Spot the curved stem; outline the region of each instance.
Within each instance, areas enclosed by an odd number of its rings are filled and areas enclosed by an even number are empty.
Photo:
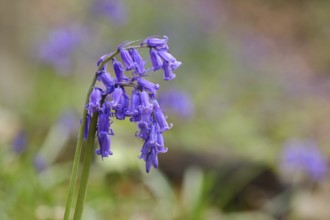
[[[94,114],[91,120],[88,137],[87,144],[85,147],[82,175],[80,180],[80,184],[76,206],[74,214],[74,220],[80,220],[82,215],[84,203],[87,187],[88,179],[90,171],[90,167],[92,163],[94,155],[94,145],[96,129],[98,113],[94,113]]]

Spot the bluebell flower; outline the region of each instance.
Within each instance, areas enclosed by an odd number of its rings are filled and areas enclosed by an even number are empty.
[[[150,92],[153,94],[156,94],[156,92],[159,88],[159,84],[155,84],[147,80],[142,77],[140,77],[137,81],[138,84],[141,88]]]
[[[146,139],[148,137],[149,131],[149,123],[147,122],[144,121],[146,120],[143,120],[139,121],[137,125],[139,130],[139,131],[135,133],[135,136],[140,138],[142,139]],[[149,110],[145,110],[143,111],[147,111]],[[150,115],[151,117],[151,113],[150,111]]]
[[[103,70],[102,71],[98,71],[97,73],[98,75],[97,79],[98,81],[102,81],[102,82],[106,88],[107,89],[106,93],[109,94],[113,92],[114,88],[115,81],[114,80],[107,71]]]
[[[156,143],[157,148],[157,152],[164,153],[166,153],[168,150],[165,146],[164,142],[164,138],[162,134],[162,133],[157,131],[157,145]]]
[[[166,36],[162,37],[164,38],[149,37],[144,40],[143,41],[141,44],[142,46],[147,45],[149,47],[153,47],[157,49],[166,49],[168,48],[167,44],[168,40],[168,37]]]
[[[120,120],[124,120],[127,115],[126,113],[129,107],[129,98],[126,93],[124,89],[123,92],[123,93],[120,99],[120,101],[119,105],[115,108],[114,107],[115,111],[115,114],[116,118]]]
[[[140,159],[144,159],[146,162],[146,164],[148,164],[147,159],[148,161],[148,155],[151,153],[152,149],[156,149],[157,135],[156,130],[154,124],[152,124],[150,130],[150,131],[146,137],[145,140],[144,144],[141,150],[141,154],[139,157]],[[149,172],[150,167],[150,165],[148,169],[147,167],[147,172]],[[157,154],[153,155],[157,157]],[[159,166],[155,166],[156,169]],[[150,157],[149,159],[151,159]],[[147,166],[148,168],[148,165]]]
[[[147,70],[145,68],[146,61],[142,58],[137,45],[133,45],[134,41],[127,41],[118,46],[118,50],[113,55],[109,54],[102,56],[97,63],[98,68],[97,75],[97,79],[102,82],[107,91],[95,87],[90,95],[89,103],[86,107],[88,111],[84,136],[87,137],[90,120],[94,112],[98,112],[97,135],[100,147],[96,152],[99,156],[106,157],[112,154],[110,147],[111,143],[110,136],[114,134],[110,128],[111,118],[115,117],[119,120],[123,120],[128,116],[130,121],[136,123],[138,130],[134,135],[144,140],[139,158],[145,160],[146,170],[148,173],[152,167],[158,168],[158,154],[167,152],[164,141],[163,132],[171,128],[172,124],[167,124],[166,117],[157,100],[156,95],[159,85],[149,81],[145,78]],[[165,35],[163,38],[149,37],[144,40],[141,45],[148,48],[153,72],[163,68],[164,80],[172,80],[177,76],[172,72],[177,69],[181,64],[170,52],[167,44],[168,39]],[[112,63],[116,79],[113,79],[107,71],[107,65],[103,60],[112,58]],[[131,96],[127,95],[124,87],[133,87]],[[129,71],[133,70],[131,77],[126,77],[123,71]],[[119,53],[122,63],[115,58],[117,52]],[[105,101],[101,108],[100,104]],[[108,102],[110,96],[113,98]]]
[[[149,94],[145,91],[144,90],[140,93],[141,103],[141,107],[144,108],[152,109],[153,105],[150,102]]]
[[[158,153],[155,146],[153,146],[148,153],[145,159],[146,163],[146,172],[149,173],[150,171],[151,166],[155,167],[153,168],[158,168],[158,155],[157,155]]]
[[[169,63],[173,63],[177,61],[175,57],[166,50],[158,50],[158,55],[165,61]]]
[[[117,87],[114,90],[113,94],[112,92],[112,99],[111,104],[112,108],[117,109],[119,107],[121,100],[122,97],[124,92],[122,88],[121,87]]]
[[[124,73],[124,70],[121,63],[117,60],[114,57],[112,60],[114,70],[117,80],[117,82],[122,82],[120,81],[126,80],[129,78],[125,76],[124,77],[123,71]]]
[[[176,62],[171,63],[171,69],[174,70],[178,69],[182,64],[182,62],[178,61],[174,61]]]
[[[96,150],[96,154],[102,156],[102,158],[105,157],[107,157],[113,154],[110,149],[111,142],[110,137],[107,133],[103,132],[99,133],[98,134],[98,139],[100,147],[100,148]]]
[[[107,133],[111,133],[110,130],[110,122],[111,110],[110,106],[111,106],[109,102],[107,102],[103,104],[100,112],[98,116],[97,132],[99,133],[103,132]]]
[[[328,174],[328,170],[327,159],[321,152],[317,145],[313,142],[308,140],[301,141],[295,140],[291,140],[285,144],[281,159],[281,166],[285,172],[291,172],[290,176],[296,173],[303,173],[312,179],[312,180],[317,181],[322,179]]]
[[[141,116],[139,112],[139,107],[141,104],[141,94],[139,90],[135,88],[135,89],[132,90],[131,100],[129,110],[127,111],[127,115],[130,116],[131,116],[130,121],[133,122],[138,122],[141,118]]]
[[[141,101],[141,105],[139,106],[140,120],[138,123],[139,133],[136,134],[136,136],[142,138],[143,140],[147,136],[149,132],[149,128],[152,123],[152,120],[153,106],[150,102],[148,93],[146,91],[142,91],[140,94]]]
[[[163,70],[164,70],[163,72],[164,80],[166,80],[166,81],[174,79],[177,76],[173,73],[171,65],[169,62],[165,62],[163,66]]]
[[[155,71],[156,71],[162,68],[163,66],[163,62],[160,56],[159,56],[157,51],[151,48],[150,48],[149,52],[150,56],[150,58],[152,66],[152,70]]]
[[[124,64],[126,68],[126,71],[132,70],[135,66],[135,62],[133,60],[131,56],[127,50],[120,47],[117,49],[120,51],[120,55]]]
[[[148,174],[152,165],[154,168],[158,168],[158,153],[164,153],[168,150],[164,148],[163,141],[161,134],[157,130],[157,126],[158,126],[154,121],[151,126],[150,131],[145,139],[144,145],[143,146],[141,150],[141,155],[138,157],[146,162],[146,171]],[[159,144],[161,143],[162,145]]]
[[[103,92],[103,90],[95,86],[90,95],[89,102],[86,107],[87,111],[88,109],[88,114],[91,116],[93,116],[93,113],[98,111],[100,110],[100,106]]]
[[[172,128],[173,125],[172,124],[168,125],[166,118],[158,103],[158,102],[155,98],[153,101],[153,107],[155,120],[157,123],[160,129],[160,130],[158,131],[163,132],[171,128]]]
[[[170,54],[167,50],[159,50],[158,52],[159,56],[163,59],[164,63],[163,67],[164,71],[164,75],[165,75],[172,72],[172,70],[175,70],[180,67],[182,63],[179,61],[177,61],[175,57]],[[167,73],[165,72],[166,70],[167,72]]]
[[[139,133],[136,134],[137,137],[139,137],[143,139],[145,139],[146,135],[148,135],[149,131],[149,127],[152,122],[152,115],[153,111],[152,108],[140,108],[141,118],[139,122],[138,123]]]
[[[139,53],[137,49],[136,49],[133,48],[129,50],[129,54],[130,54],[132,58],[135,63],[135,72],[133,73],[138,74],[142,75],[146,72],[145,67],[146,62],[143,59]]]
[[[110,104],[105,102],[102,106],[102,111],[100,111],[98,118],[97,130],[97,134],[100,147],[96,152],[97,154],[102,156],[102,158],[105,157],[109,157],[107,156],[112,155],[112,153],[110,149],[111,142],[110,141],[110,136],[108,135],[113,135],[113,133],[111,129],[110,128],[110,119],[111,113]]]

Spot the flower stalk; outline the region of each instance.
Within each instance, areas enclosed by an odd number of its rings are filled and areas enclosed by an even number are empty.
[[[80,180],[80,184],[78,194],[75,210],[74,215],[74,220],[80,220],[82,215],[85,196],[87,187],[88,179],[90,171],[90,167],[92,163],[94,156],[94,146],[96,129],[97,123],[97,119],[98,113],[95,113],[92,118],[91,120],[88,137],[87,141],[87,145],[85,146],[84,153],[84,157],[82,175]]]
[[[181,62],[177,60],[168,52],[167,37],[160,38],[150,37],[142,41],[141,45],[130,45],[138,41],[133,41],[125,43],[119,46],[117,50],[101,57],[97,64],[98,68],[87,93],[79,134],[76,147],[64,216],[64,220],[69,220],[73,201],[75,205],[73,220],[80,220],[82,216],[85,197],[90,169],[95,153],[103,157],[107,157],[113,154],[110,149],[111,142],[110,135],[115,135],[110,127],[112,122],[111,118],[115,117],[119,120],[123,120],[129,116],[131,122],[136,123],[139,129],[135,136],[144,140],[144,144],[141,150],[141,154],[139,158],[144,160],[146,164],[146,171],[149,172],[151,167],[158,168],[158,162],[157,153],[164,153],[168,150],[164,145],[162,133],[172,127],[172,124],[168,125],[166,118],[156,99],[156,95],[159,85],[148,81],[144,78],[150,70],[145,69],[145,62],[137,50],[141,48],[149,48],[152,53],[150,56],[153,72],[162,68],[164,72],[164,80],[172,80],[176,76],[171,72],[180,66]],[[106,70],[107,65],[111,60],[116,78],[114,80]],[[78,175],[80,158],[83,153],[84,157],[80,180],[78,185]],[[103,85],[106,89],[95,87],[96,80],[102,81]],[[96,133],[100,148],[95,151],[94,145]],[[131,98],[126,92],[125,87],[133,87]],[[124,75],[124,71],[132,71],[132,77],[128,77]],[[74,202],[74,196],[77,184],[79,187],[76,200]],[[124,68],[121,62],[115,59],[116,54],[120,56],[125,68]],[[83,149],[84,139],[87,138],[87,142]],[[108,101],[111,97],[113,101]]]

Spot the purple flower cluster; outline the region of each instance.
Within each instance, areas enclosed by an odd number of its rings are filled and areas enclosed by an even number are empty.
[[[283,154],[282,152],[281,165],[282,169],[287,172],[301,172],[305,174],[313,180],[317,181],[323,179],[327,175],[328,171],[327,159],[321,152],[317,145],[312,141],[308,140],[306,141],[291,140],[285,144]]]
[[[90,95],[89,102],[86,107],[88,112],[86,121],[85,138],[87,138],[89,125],[91,116],[98,111],[97,135],[100,147],[96,152],[103,157],[107,157],[112,154],[110,147],[110,136],[114,134],[110,126],[113,118],[120,120],[127,118],[132,122],[136,123],[139,130],[134,135],[144,141],[139,158],[146,162],[146,171],[149,172],[151,167],[158,168],[158,153],[164,153],[167,151],[162,133],[173,126],[166,121],[164,113],[158,103],[156,96],[159,85],[151,82],[146,79],[146,73],[163,69],[164,76],[164,80],[171,80],[175,78],[173,71],[182,64],[178,61],[169,52],[167,43],[168,39],[167,37],[160,38],[150,37],[142,41],[140,46],[133,46],[129,47],[127,42],[118,47],[118,53],[122,62],[111,56],[113,71],[116,78],[112,78],[109,72],[107,72],[107,65],[101,66],[105,59],[110,59],[106,55],[100,58],[98,62],[99,71],[96,72],[98,81],[101,81],[105,88],[94,87]],[[146,69],[146,60],[143,59],[138,50],[141,48],[149,48],[152,68]],[[126,71],[131,71],[131,77],[124,75]],[[129,97],[128,93],[132,94]]]

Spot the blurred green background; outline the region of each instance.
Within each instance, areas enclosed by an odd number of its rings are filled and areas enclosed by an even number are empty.
[[[0,219],[62,219],[79,124],[88,87],[96,70],[96,62],[100,56],[113,50],[123,41],[141,39],[153,35],[168,36],[171,53],[184,64],[176,71],[176,80],[164,82],[160,73],[154,74],[153,82],[160,83],[159,97],[175,92],[163,102],[165,111],[174,127],[164,134],[169,153],[160,155],[160,168],[145,175],[144,161],[137,159],[143,142],[133,136],[137,126],[127,121],[115,121],[112,126],[115,134],[112,138],[113,156],[103,159],[96,157],[92,168],[85,206],[84,219],[130,219],[149,220],[186,219],[263,220],[284,219],[321,220],[330,219],[330,211],[327,206],[330,200],[330,180],[328,174],[329,139],[330,83],[330,1],[235,0],[151,1],[87,0],[51,1],[31,0],[27,1],[1,1],[0,13]],[[299,153],[286,153],[287,145]]]

